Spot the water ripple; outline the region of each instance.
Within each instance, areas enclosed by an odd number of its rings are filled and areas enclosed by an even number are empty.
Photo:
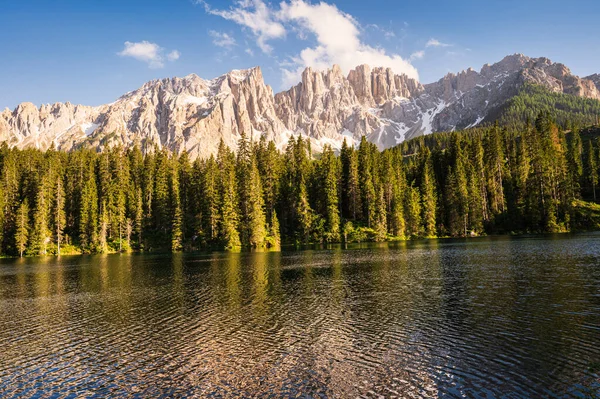
[[[109,256],[17,260],[0,262],[0,397],[138,397],[259,398],[304,397],[318,398],[529,397],[600,397],[600,260],[596,234],[555,239],[516,239],[446,240],[359,246],[346,250],[312,250],[300,252],[197,255]]]

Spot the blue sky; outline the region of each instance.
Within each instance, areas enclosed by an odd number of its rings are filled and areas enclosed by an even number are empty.
[[[306,0],[291,0],[272,2],[261,0],[226,1],[222,0],[47,0],[4,0],[0,13],[1,53],[0,70],[0,109],[13,108],[20,102],[29,101],[37,104],[69,101],[76,104],[97,105],[114,101],[118,97],[152,79],[195,73],[204,78],[212,78],[233,69],[261,66],[267,83],[277,91],[297,80],[299,71],[308,66],[321,68],[336,61],[345,70],[362,63],[387,65],[400,72],[416,76],[424,83],[435,81],[447,73],[498,61],[507,54],[522,53],[535,57],[544,56],[567,65],[576,74],[583,76],[600,72],[600,0],[575,0],[568,2],[552,0],[454,1],[432,0],[351,0],[318,2]]]

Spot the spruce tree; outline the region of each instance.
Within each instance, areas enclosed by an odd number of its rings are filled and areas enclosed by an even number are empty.
[[[169,204],[170,192],[169,182],[171,173],[170,161],[167,151],[163,150],[156,153],[155,167],[153,187],[152,205],[153,229],[155,234],[154,241],[159,245],[164,242],[168,242],[168,234],[170,230],[171,221]]]
[[[17,216],[17,227],[15,235],[15,244],[21,258],[23,254],[27,248],[27,244],[29,235],[29,209],[28,204],[26,199],[21,204],[18,209]]]
[[[273,210],[270,221],[269,226],[269,230],[268,243],[271,248],[277,248],[281,245],[281,241],[280,228],[279,221],[275,210]]]
[[[264,136],[261,136],[261,143],[259,147],[257,163],[264,195],[264,201],[267,219],[270,219],[275,211],[275,207],[278,199],[280,188],[280,183],[282,175],[282,168],[280,155],[272,141],[267,144],[264,144]]]
[[[593,201],[596,202],[596,187],[598,183],[598,174],[597,153],[595,148],[591,140],[588,141],[587,164],[587,173],[588,179],[592,189]]]
[[[411,185],[406,188],[407,193],[405,197],[406,201],[405,206],[406,230],[406,234],[411,237],[418,237],[422,235],[421,232],[421,200],[419,190]]]
[[[402,161],[395,162],[395,169],[390,208],[390,217],[391,231],[394,236],[402,238],[406,236],[405,211],[404,212],[405,204],[405,197],[407,192],[406,187],[406,180],[404,168]]]
[[[374,227],[376,239],[378,241],[384,241],[387,236],[387,218],[385,196],[383,188],[380,187],[375,208]]]
[[[487,163],[488,176],[488,189],[490,204],[490,209],[493,215],[495,216],[505,211],[504,182],[504,171],[505,157],[502,143],[501,130],[497,124],[489,131],[485,145],[485,151]]]
[[[430,151],[427,148],[424,153],[424,159],[421,183],[421,190],[424,231],[425,236],[430,237],[436,237],[436,213],[437,201],[435,189],[436,187],[436,183]]]
[[[62,177],[58,175],[55,187],[54,194],[54,205],[53,214],[54,230],[57,247],[57,255],[61,256],[60,255],[61,248],[61,244],[63,240],[63,234],[65,227],[66,223],[65,202],[65,195],[63,187]]]
[[[171,221],[170,231],[171,237],[171,243],[170,248],[172,252],[176,252],[181,251],[183,247],[182,214],[180,195],[179,174],[177,163],[173,163],[173,166],[170,178],[170,199]]]
[[[363,209],[363,219],[369,228],[373,225],[375,216],[376,196],[372,173],[373,165],[373,160],[371,154],[372,149],[370,143],[367,142],[365,136],[363,136],[359,148],[359,177],[361,196],[361,201]]]
[[[266,218],[264,210],[264,205],[262,193],[261,181],[258,168],[256,162],[255,157],[252,157],[250,165],[247,195],[248,226],[249,228],[249,245],[254,248],[259,248],[264,246],[266,242],[267,234]]]
[[[235,168],[236,172],[238,193],[240,222],[239,224],[240,238],[243,246],[250,246],[251,223],[250,218],[250,206],[249,199],[251,187],[250,176],[250,164],[251,154],[250,143],[242,130],[238,144],[238,148],[236,164]]]
[[[1,184],[0,187],[0,254],[2,254],[4,248],[3,244],[5,231],[5,216],[7,208],[5,193],[3,188]]]
[[[201,187],[204,195],[201,197],[202,205],[201,207],[202,211],[201,217],[203,218],[204,228],[206,232],[206,239],[213,244],[217,239],[219,233],[220,215],[220,187],[219,182],[220,176],[219,167],[212,154],[203,167],[202,182]]]
[[[91,176],[85,180],[85,181],[81,195],[81,201],[79,213],[79,238],[81,247],[87,252],[93,251],[97,244],[98,209],[98,201],[95,178]]]
[[[219,237],[222,244],[225,249],[234,249],[240,247],[241,243],[238,228],[239,218],[238,209],[239,205],[238,200],[235,167],[235,157],[229,148],[225,146],[224,142],[221,140],[218,150],[217,159],[220,174],[219,183],[219,201],[220,205],[219,214]]]
[[[340,157],[342,168],[341,174],[342,206],[343,217],[347,219],[357,220],[361,215],[359,184],[358,159],[357,154],[353,147],[347,145],[346,139],[344,139],[341,150]]]
[[[49,226],[50,200],[46,189],[45,184],[39,184],[36,199],[36,204],[33,221],[34,226],[33,233],[33,240],[32,245],[34,249],[39,255],[47,255],[47,247],[50,241],[51,233]]]
[[[583,146],[579,130],[575,127],[571,131],[568,149],[568,158],[572,195],[577,197],[580,191],[581,182],[583,175],[583,161],[582,157],[583,153]]]
[[[330,146],[326,145],[321,156],[320,167],[320,188],[322,193],[321,198],[324,204],[323,209],[325,217],[325,225],[324,240],[327,242],[337,242],[340,238],[340,224],[338,187],[339,171],[338,160],[335,156]]]
[[[143,236],[142,238],[144,221],[143,202],[143,196],[141,187],[138,187],[135,193],[136,193],[133,199],[135,205],[134,212],[134,225],[133,230],[137,238],[137,245],[139,249],[143,249]]]
[[[106,202],[105,200],[102,204],[100,212],[99,228],[98,239],[98,246],[97,251],[100,253],[107,253],[109,250],[107,237],[108,239],[109,217]]]

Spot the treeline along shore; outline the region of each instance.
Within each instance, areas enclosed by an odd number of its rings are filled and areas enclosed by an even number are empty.
[[[405,142],[392,149],[381,151],[364,139],[355,147],[344,144],[338,156],[330,146],[317,154],[312,151],[309,141],[301,137],[292,138],[284,152],[278,151],[272,142],[251,142],[243,133],[235,152],[221,143],[217,155],[192,161],[185,152],[178,156],[157,148],[146,156],[138,149],[111,148],[99,153],[85,148],[69,152],[10,149],[5,143],[0,149],[0,255],[11,256],[115,252],[119,251],[186,250],[278,247],[283,243],[326,243],[436,237],[452,237],[535,232],[561,232],[599,228],[600,210],[597,200],[599,142],[594,130],[580,131],[576,126],[559,126],[548,113],[541,113],[536,120],[508,129],[496,125],[458,132],[434,134]]]

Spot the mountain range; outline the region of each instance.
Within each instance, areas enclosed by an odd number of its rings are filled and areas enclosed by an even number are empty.
[[[235,70],[212,80],[205,80],[194,74],[181,78],[154,80],[108,104],[95,107],[65,103],[37,106],[31,103],[22,103],[12,110],[7,109],[0,114],[0,141],[19,148],[32,147],[45,150],[53,146],[60,150],[88,147],[100,150],[113,145],[138,146],[144,151],[150,151],[156,146],[179,153],[186,150],[192,158],[205,157],[215,153],[221,139],[234,149],[242,131],[256,140],[261,134],[283,149],[291,136],[301,134],[310,138],[316,150],[327,144],[339,150],[344,139],[356,144],[363,135],[381,149],[392,147],[407,139],[434,132],[464,129],[486,122],[526,84],[540,85],[553,92],[600,100],[600,75],[596,74],[583,78],[576,76],[564,65],[545,58],[532,58],[515,53],[492,65],[487,64],[478,72],[470,68],[457,74],[449,74],[436,82],[424,85],[404,75],[395,75],[391,69],[360,65],[345,75],[337,64],[327,71],[305,70],[300,83],[286,91],[274,94],[271,87],[265,84],[259,67],[243,70]]]

